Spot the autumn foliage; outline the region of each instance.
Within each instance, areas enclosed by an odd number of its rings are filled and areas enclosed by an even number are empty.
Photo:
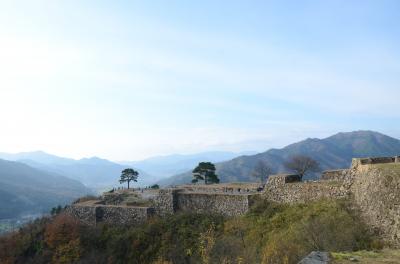
[[[62,215],[58,215],[46,226],[44,236],[45,234],[45,241],[48,246],[53,249],[66,244],[73,240],[79,239],[79,227],[80,229],[79,221],[65,214],[60,214]]]

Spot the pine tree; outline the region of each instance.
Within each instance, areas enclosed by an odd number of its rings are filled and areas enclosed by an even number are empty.
[[[204,181],[205,184],[215,183],[219,183],[220,181],[218,177],[215,173],[216,169],[214,164],[210,162],[200,162],[198,166],[193,170],[193,178],[192,183],[196,183],[200,180]]]
[[[127,168],[122,171],[119,182],[121,184],[125,182],[127,182],[128,186],[128,190],[129,189],[131,180],[132,181],[137,182],[137,180],[139,173],[133,169],[129,168]]]

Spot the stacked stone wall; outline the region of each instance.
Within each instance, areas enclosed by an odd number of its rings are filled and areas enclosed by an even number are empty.
[[[182,190],[179,189],[160,189],[158,195],[151,199],[152,202],[154,207],[155,213],[160,216],[164,216],[173,214],[176,210],[176,194]]]
[[[360,159],[361,165],[374,164],[390,163],[394,163],[395,161],[395,157],[377,157],[375,158],[366,158]]]
[[[392,157],[379,157],[361,158],[353,158],[351,168],[355,168],[359,166],[360,165],[370,165],[375,164],[394,163],[399,163],[400,161],[400,156],[396,156]]]
[[[324,198],[331,199],[347,198],[350,194],[349,190],[340,182],[302,182],[300,183],[289,183],[282,185],[267,184],[264,194],[265,198],[271,201],[282,203],[302,203],[306,202],[320,199]]]
[[[354,173],[354,179],[351,190],[354,195],[354,201],[363,217],[372,230],[389,242],[400,247],[400,163],[394,163],[392,164],[362,165],[357,168]]]
[[[348,169],[342,169],[338,170],[332,170],[324,171],[321,176],[321,180],[339,181],[344,181],[348,177],[349,171]]]
[[[126,198],[127,194],[126,193],[122,193],[114,192],[112,193],[107,193],[103,194],[102,198],[102,202],[106,205],[118,205],[122,203],[122,201]]]
[[[79,205],[70,205],[66,210],[67,213],[74,217],[78,219],[83,223],[89,225],[96,225],[100,223],[104,223],[120,225],[135,225],[143,223],[148,219],[154,215],[154,209],[147,207],[130,207],[118,206],[96,205],[85,206]]]
[[[220,184],[198,185],[183,185],[179,188],[183,190],[182,191],[194,192],[213,193],[223,193],[235,191],[235,192],[239,189],[243,192],[257,192],[257,190],[260,186],[260,183],[242,183],[238,184],[232,183],[225,183]]]
[[[236,216],[245,214],[249,209],[251,202],[250,197],[253,195],[239,195],[221,194],[199,193],[188,193],[182,192],[176,194],[176,211],[187,212],[189,211],[199,213],[215,213],[230,217],[231,216]]]
[[[85,206],[71,205],[66,208],[66,213],[75,218],[79,220],[83,223],[87,225],[96,225],[96,207],[94,206]]]
[[[109,206],[98,206],[96,212],[97,218],[95,223],[102,223],[122,225],[136,225],[144,223],[149,218],[154,214],[154,210],[152,208],[144,207],[131,207]]]
[[[300,176],[299,175],[291,174],[278,174],[276,175],[271,175],[269,176],[267,184],[271,186],[282,186],[286,184],[287,183],[300,182],[301,180]]]

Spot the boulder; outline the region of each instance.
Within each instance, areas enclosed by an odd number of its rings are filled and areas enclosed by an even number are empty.
[[[327,264],[331,263],[331,257],[329,252],[312,251],[307,257],[306,257],[297,264]]]

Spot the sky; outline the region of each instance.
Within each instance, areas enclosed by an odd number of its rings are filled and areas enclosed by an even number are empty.
[[[272,147],[279,147],[307,138],[326,137],[341,131],[374,130],[399,138],[400,61],[400,1],[337,0],[317,1],[298,0],[286,1],[156,1],[102,1],[86,0],[34,1],[0,1],[0,152],[16,152],[41,150],[63,156],[75,158],[98,156],[114,160],[136,160],[157,155],[180,154],[208,151],[264,151]]]

